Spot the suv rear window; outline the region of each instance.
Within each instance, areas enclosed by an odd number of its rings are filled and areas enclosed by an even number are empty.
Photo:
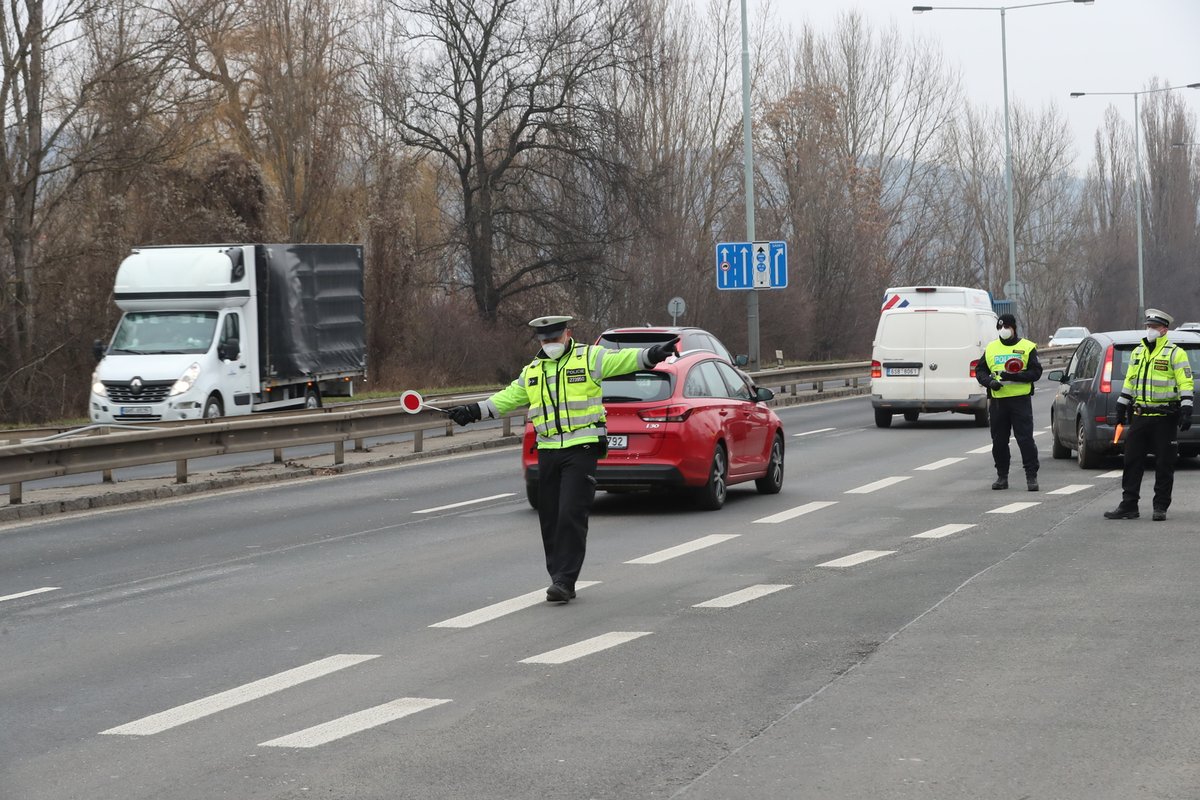
[[[602,380],[602,400],[604,404],[628,402],[655,402],[669,398],[672,393],[672,375],[666,372],[654,371],[639,371],[609,378]]]

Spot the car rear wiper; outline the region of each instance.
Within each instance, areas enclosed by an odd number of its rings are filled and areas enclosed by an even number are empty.
[[[606,395],[602,397],[602,402],[639,402],[643,400],[643,398],[637,397],[617,395]]]

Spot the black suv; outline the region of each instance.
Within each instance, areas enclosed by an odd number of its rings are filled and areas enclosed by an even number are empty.
[[[1067,460],[1075,450],[1080,468],[1100,468],[1104,457],[1123,453],[1124,441],[1114,444],[1117,399],[1120,395],[1132,352],[1143,336],[1143,329],[1092,333],[1079,344],[1066,370],[1053,370],[1047,373],[1047,380],[1063,383],[1054,399],[1051,411],[1052,457]],[[1193,373],[1200,369],[1200,330],[1182,328],[1169,331],[1168,340],[1187,351]],[[1180,456],[1195,456],[1200,453],[1200,426],[1178,434]]]

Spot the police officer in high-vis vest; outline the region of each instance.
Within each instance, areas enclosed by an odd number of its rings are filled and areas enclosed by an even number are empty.
[[[544,316],[529,322],[541,346],[537,355],[509,386],[481,402],[449,408],[449,417],[462,426],[486,417],[497,418],[522,407],[528,407],[527,417],[535,429],[538,454],[538,510],[547,568],[552,582],[547,591],[547,602],[567,602],[576,596],[575,585],[584,560],[590,508],[595,495],[597,462],[602,458],[607,444],[601,386],[602,379],[652,367],[674,354],[678,338],[643,349],[612,350],[575,342],[571,335],[569,316]]]
[[[1015,437],[1021,454],[1028,491],[1038,491],[1038,450],[1033,438],[1032,396],[1035,382],[1040,379],[1043,370],[1037,356],[1035,342],[1018,337],[1016,319],[1012,313],[1001,314],[997,320],[998,338],[990,342],[976,365],[975,376],[978,382],[989,389],[989,414],[993,456],[997,477],[991,489],[1008,489],[1008,476],[1011,458],[1009,446],[1010,433]]]
[[[1163,521],[1170,506],[1177,452],[1177,430],[1188,430],[1191,426],[1194,386],[1193,376],[1186,351],[1167,340],[1166,333],[1174,318],[1163,311],[1151,308],[1146,311],[1145,336],[1133,351],[1118,401],[1116,420],[1118,424],[1129,424],[1124,450],[1124,466],[1122,480],[1122,500],[1115,510],[1103,513],[1107,519],[1135,519],[1139,517],[1138,503],[1147,452],[1155,454],[1155,476],[1152,517],[1153,521]]]

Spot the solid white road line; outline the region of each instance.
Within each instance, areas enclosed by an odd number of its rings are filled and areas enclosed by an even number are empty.
[[[966,460],[965,458],[959,457],[953,457],[951,458],[947,458],[915,468],[916,470],[927,471],[936,470]]]
[[[436,507],[414,511],[411,513],[418,514],[426,514],[440,511],[453,509],[504,498],[514,496],[515,493],[504,493],[500,494]]]
[[[846,491],[847,494],[867,494],[893,485],[909,479],[912,476],[893,476]]]
[[[1115,470],[1107,472],[1098,475],[1099,478],[1119,478],[1123,476],[1123,470]]]
[[[832,431],[837,429],[829,426],[828,428],[824,428],[807,431],[799,433],[793,434],[794,437],[799,437]]]
[[[151,735],[251,701],[327,674],[379,657],[375,655],[339,654],[271,676],[107,730],[101,731],[101,735]]]
[[[670,548],[659,551],[625,562],[627,564],[655,564],[733,539],[738,538],[738,534],[715,534],[707,536]]]
[[[693,608],[727,608],[742,604],[750,601],[791,587],[789,584],[780,585],[763,584],[756,585],[703,602],[694,605]]]
[[[1047,431],[1045,430],[1043,430],[1033,431],[1032,436],[1035,437],[1045,435]]]
[[[1048,492],[1046,494],[1055,495],[1067,495],[1076,493],[1093,487],[1094,485],[1070,484]]]
[[[0,596],[0,602],[21,598],[57,590],[62,587],[42,587],[37,589],[27,591],[4,596]]]
[[[544,603],[546,599],[546,588],[538,590],[473,611],[429,626],[433,628],[467,628],[484,623],[529,607]],[[577,591],[599,584],[601,581],[577,581],[576,586]]]
[[[978,454],[989,453],[993,449],[991,444],[985,446],[974,449],[966,452],[968,454]]]
[[[928,538],[932,539],[941,538],[975,527],[975,524],[947,524],[915,535],[910,538]]]
[[[404,697],[275,739],[260,744],[259,746],[271,747],[312,748],[401,718],[452,701],[447,699]]]
[[[888,551],[867,550],[830,561],[816,565],[822,567],[833,567],[837,568],[853,566],[859,564],[891,554],[897,551]]]
[[[771,524],[783,522],[805,514],[825,508],[836,504],[838,501],[815,501],[779,513],[762,518],[753,521],[753,523],[760,523]]]
[[[652,634],[646,631],[638,632],[615,631],[597,636],[586,640],[538,655],[523,659],[518,663],[541,664],[561,664]]]
[[[1040,502],[1016,502],[990,510],[985,513],[1006,514],[1016,513],[1040,504]]]

